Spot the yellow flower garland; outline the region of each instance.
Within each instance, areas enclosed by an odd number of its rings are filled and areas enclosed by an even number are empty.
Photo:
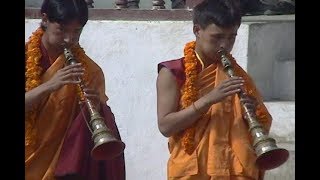
[[[26,44],[25,49],[25,56],[26,60],[25,73],[25,91],[27,92],[40,85],[41,83],[41,74],[43,70],[40,65],[40,61],[42,56],[40,48],[41,42],[41,38],[44,32],[40,27],[35,32],[34,31]],[[34,127],[36,115],[36,108],[27,113],[25,119],[25,146],[28,146],[32,147],[35,143],[36,130]],[[82,65],[85,71],[83,78],[85,82],[87,82],[88,76],[86,69],[88,68],[85,62],[86,56],[84,50],[79,45],[75,45],[71,50],[76,58]],[[85,99],[81,90],[80,91],[79,86],[77,91],[79,96],[81,100]]]

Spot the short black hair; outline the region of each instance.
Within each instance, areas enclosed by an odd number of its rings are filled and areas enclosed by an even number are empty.
[[[83,26],[87,23],[88,19],[88,8],[87,3],[83,0],[44,0],[44,1],[41,8],[41,14],[46,12],[49,21],[54,22],[56,22],[60,24],[66,24],[71,21],[74,20],[79,20],[79,23]]]
[[[221,27],[228,27],[236,25],[240,25],[241,21],[241,18],[242,14],[240,4],[240,0],[205,0],[200,3],[194,7],[193,12],[193,23],[196,24],[200,25],[201,28],[204,29],[210,24],[214,24]]]

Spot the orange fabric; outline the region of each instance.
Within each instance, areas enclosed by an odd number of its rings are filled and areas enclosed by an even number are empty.
[[[78,97],[75,85],[65,85],[64,87],[52,93],[37,106],[37,114],[35,123],[33,127],[36,131],[35,147],[25,146],[25,180],[54,180],[53,174],[55,166],[57,162],[64,137],[70,123],[79,113],[78,102]],[[100,95],[100,101],[105,104],[108,98],[105,94],[105,83],[102,71],[89,57],[85,56],[85,61],[87,66],[86,69],[89,75],[88,80],[88,86],[99,91]],[[42,76],[42,82],[48,81],[57,71],[63,67],[65,60],[64,56],[60,55],[56,60]]]
[[[251,178],[250,177],[238,176],[232,176],[234,175],[228,176],[211,176],[203,174],[198,174],[200,175],[185,176],[178,179],[181,180],[227,180],[225,179],[230,180],[255,180]]]
[[[169,145],[170,157],[168,161],[168,180],[191,180],[195,179],[199,180],[220,179],[224,180],[228,179],[258,179],[260,171],[255,165],[256,156],[253,148],[251,144],[251,140],[247,125],[242,115],[243,110],[237,95],[226,97],[222,102],[212,105],[202,120],[199,120],[196,124],[196,131],[195,138],[196,148],[192,154],[188,155],[184,150],[181,144],[181,137],[182,133],[176,135],[169,138]],[[196,83],[199,88],[200,97],[212,90],[215,86],[228,77],[225,73],[220,65],[212,64],[199,73],[199,77]],[[257,98],[259,105],[257,106],[258,118],[268,132],[270,128],[272,119],[263,103],[261,95],[254,86],[253,82],[243,69],[232,60],[235,72],[246,80],[245,87],[247,92]]]

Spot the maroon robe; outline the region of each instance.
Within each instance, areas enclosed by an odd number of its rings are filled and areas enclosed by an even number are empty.
[[[74,119],[66,133],[64,141],[62,146],[57,164],[55,171],[55,176],[57,179],[72,180],[70,179],[81,180],[79,179],[88,180],[126,180],[125,167],[125,162],[124,153],[120,154],[119,156],[114,159],[110,160],[98,161],[91,159],[90,153],[93,147],[93,141],[91,138],[91,133],[86,125],[85,120],[81,112],[79,112],[78,116]],[[119,140],[121,139],[115,120],[113,113],[108,105],[104,104],[105,105],[101,105],[100,112],[105,121],[106,126],[112,131],[114,136]],[[49,57],[45,48],[42,43],[40,47],[42,53],[41,62],[41,66],[45,72],[50,66],[50,62]],[[87,115],[89,115],[85,106],[82,111]],[[89,116],[85,118],[89,121]]]
[[[180,59],[171,60],[162,62],[158,64],[158,74],[163,67],[164,67],[171,71],[171,72],[175,77],[175,79],[178,85],[178,87],[181,87],[183,84],[185,80],[185,75],[183,62],[184,58],[180,58]]]
[[[55,172],[55,177],[62,177],[70,175],[74,178],[75,177],[81,177],[87,180],[125,180],[125,166],[124,155],[123,153],[114,159],[101,161],[96,161],[91,158],[90,153],[94,145],[91,137],[91,133],[88,128],[83,117],[82,113],[79,113],[78,117],[73,121],[67,133],[62,147],[57,165]],[[106,126],[111,130],[117,139],[121,140],[121,138],[116,125],[113,114],[109,106],[107,105],[101,105],[101,116],[104,117]],[[85,106],[83,109],[84,113],[88,115],[87,109]],[[87,120],[90,118],[86,116]]]

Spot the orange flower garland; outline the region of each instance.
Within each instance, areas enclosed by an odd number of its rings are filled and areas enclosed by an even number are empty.
[[[32,35],[29,39],[29,42],[27,42],[25,52],[26,63],[25,76],[25,90],[26,92],[36,87],[41,83],[40,76],[42,69],[40,66],[40,60],[42,56],[40,48],[41,40],[41,38],[44,32],[41,28],[38,28]],[[26,114],[25,125],[25,146],[33,146],[35,143],[34,138],[36,134],[36,132],[33,126],[35,122],[35,119],[36,113],[34,109],[33,110],[29,112]]]
[[[29,91],[41,84],[41,74],[43,70],[40,65],[40,61],[42,56],[40,48],[41,42],[41,38],[44,32],[40,27],[35,32],[34,31],[26,44],[25,49],[26,66],[25,69],[25,92]],[[31,146],[35,145],[36,130],[34,127],[36,115],[36,111],[35,106],[30,112],[26,113],[25,124],[25,146]],[[87,65],[84,61],[86,57],[84,50],[78,45],[71,49],[74,55],[78,61],[82,63],[82,67],[86,70],[85,71],[83,78],[85,82],[87,82],[88,76],[86,69],[87,69]],[[80,98],[83,99],[83,93],[77,89]]]
[[[26,84],[25,91],[28,91],[36,87],[40,84],[40,73],[42,72],[42,68],[40,66],[40,60],[42,56],[40,48],[41,40],[41,38],[44,32],[41,28],[38,28],[29,39],[29,41],[26,45],[26,71],[25,70]]]
[[[186,77],[184,85],[182,87],[181,94],[181,98],[180,102],[182,109],[185,109],[198,99],[198,90],[195,85],[195,83],[198,77],[197,67],[198,65],[198,60],[195,53],[195,44],[196,46],[195,40],[191,42],[187,43],[184,49],[184,57],[185,75]],[[195,128],[193,124],[192,126],[186,129],[183,134],[182,141],[182,145],[187,153],[190,154],[193,152],[194,148],[194,144]]]

